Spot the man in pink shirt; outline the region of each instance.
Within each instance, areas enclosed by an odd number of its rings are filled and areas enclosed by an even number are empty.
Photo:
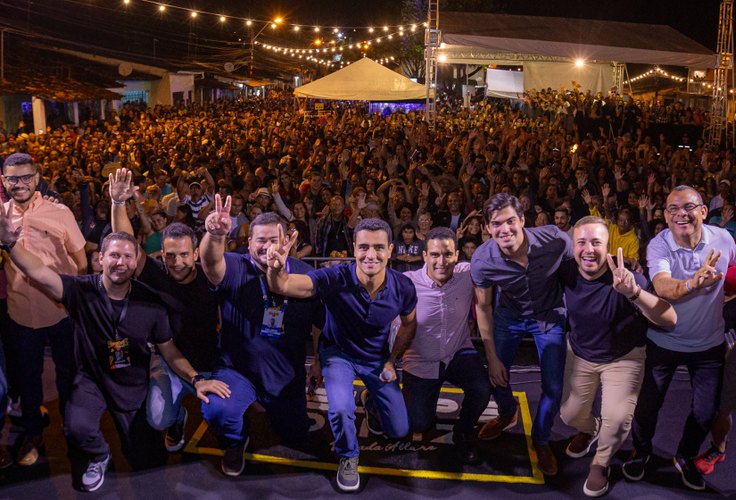
[[[412,432],[425,432],[433,427],[436,419],[436,407],[442,385],[446,380],[464,391],[464,398],[459,417],[453,429],[453,440],[458,447],[460,459],[467,463],[476,462],[479,458],[474,435],[474,428],[490,399],[491,387],[486,368],[471,342],[468,320],[474,294],[469,262],[458,263],[458,252],[455,232],[446,227],[437,227],[429,231],[426,238],[426,248],[423,254],[425,264],[423,268],[405,273],[415,285],[417,296],[417,331],[412,343],[403,356],[403,393]]]
[[[39,409],[43,401],[42,380],[45,342],[50,341],[55,366],[60,411],[62,415],[70,391],[75,369],[73,357],[73,337],[72,326],[64,307],[52,301],[30,282],[29,278],[11,263],[6,268],[8,284],[8,311],[10,323],[5,340],[9,381],[21,398],[22,422],[25,432],[17,457],[18,465],[28,466],[36,464],[42,443],[43,420]],[[58,273],[75,275],[85,272],[87,264],[84,248],[85,240],[69,208],[46,200],[35,190],[41,176],[31,156],[23,153],[16,153],[7,157],[2,168],[2,183],[10,200],[3,205],[19,235],[17,243],[41,259],[44,264]]]

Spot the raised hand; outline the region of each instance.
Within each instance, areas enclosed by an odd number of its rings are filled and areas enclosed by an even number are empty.
[[[640,209],[641,210],[645,210],[648,208],[649,204],[649,197],[646,195],[641,195],[638,200],[638,205]]]
[[[231,196],[227,196],[224,207],[223,205],[221,196],[217,193],[215,196],[215,209],[207,217],[205,221],[205,227],[208,233],[214,236],[225,236],[230,232],[232,225],[232,220],[230,216],[230,210],[232,201]]]
[[[723,273],[716,270],[716,265],[721,256],[721,250],[716,253],[715,249],[711,249],[702,267],[696,272],[691,281],[692,287],[694,289],[704,288],[715,284],[723,278]]]
[[[0,244],[10,245],[14,244],[20,236],[22,229],[20,225],[17,229],[13,229],[11,218],[5,211],[4,204],[0,202]]]
[[[116,202],[122,202],[126,201],[134,195],[138,188],[133,186],[132,177],[132,171],[123,168],[121,169],[117,169],[114,174],[110,173],[109,176],[109,192],[112,200]]]
[[[586,186],[586,185],[588,182],[588,178],[587,174],[586,174],[582,176],[577,180],[578,188],[581,189]]]
[[[623,295],[628,298],[634,295],[638,286],[635,281],[634,276],[631,272],[624,267],[623,249],[619,246],[617,253],[617,263],[614,263],[611,254],[607,254],[607,259],[608,265],[613,274],[613,281],[612,285],[615,291]]]
[[[298,231],[293,231],[287,239],[284,234],[283,227],[280,223],[278,226],[278,241],[270,246],[267,251],[267,265],[269,269],[279,270],[285,268],[286,264],[286,260],[291,250],[298,238]]]
[[[722,212],[722,220],[723,226],[734,219],[734,208],[728,205],[723,207]]]
[[[604,202],[606,204],[611,191],[610,187],[608,183],[604,183],[602,187],[602,194]]]
[[[614,169],[614,176],[617,181],[622,180],[624,176],[624,173],[620,166],[616,166]]]
[[[366,199],[367,193],[363,191],[361,191],[358,195],[357,202],[357,206],[358,210],[361,210],[367,206]]]
[[[581,193],[584,202],[589,206],[592,204],[592,198],[588,190],[587,189],[583,189]]]
[[[279,180],[275,179],[271,181],[269,188],[270,194],[274,195],[279,193]]]

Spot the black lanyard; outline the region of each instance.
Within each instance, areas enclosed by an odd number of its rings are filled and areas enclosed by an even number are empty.
[[[106,312],[112,323],[115,340],[121,340],[119,332],[119,326],[124,320],[127,313],[129,301],[129,295],[133,285],[129,283],[130,286],[123,300],[122,310],[119,316],[116,317],[115,312],[110,299],[102,283],[102,277],[98,275],[98,283],[99,291],[102,297]]]

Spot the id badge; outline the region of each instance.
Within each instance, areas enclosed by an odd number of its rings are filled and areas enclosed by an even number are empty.
[[[108,340],[107,344],[109,352],[109,357],[110,369],[112,370],[125,368],[130,366],[129,343],[127,338],[119,340]]]
[[[274,338],[278,338],[282,336],[284,332],[283,327],[283,321],[284,313],[281,308],[270,307],[265,309],[263,319],[261,331],[261,336]]]

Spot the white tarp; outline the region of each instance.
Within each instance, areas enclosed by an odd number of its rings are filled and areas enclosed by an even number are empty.
[[[605,63],[592,64],[587,62],[580,68],[573,63],[551,62],[525,62],[523,66],[523,84],[525,90],[535,89],[539,90],[549,88],[555,90],[573,88],[572,81],[578,82],[581,89],[607,93],[614,84],[612,65]]]
[[[349,65],[342,69],[294,90],[294,96],[318,99],[340,100],[389,101],[416,100],[426,98],[426,87],[411,80],[383,66],[368,58],[363,58]]]
[[[521,71],[516,71],[492,69],[488,69],[486,73],[486,78],[487,88],[486,95],[492,97],[519,99],[523,98],[524,86],[524,75]]]

